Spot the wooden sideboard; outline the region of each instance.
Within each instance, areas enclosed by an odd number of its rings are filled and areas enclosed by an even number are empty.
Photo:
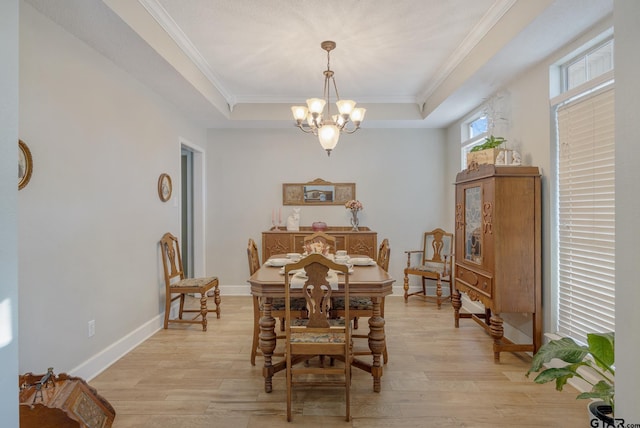
[[[542,336],[541,290],[541,193],[540,174],[537,167],[481,165],[476,165],[457,174],[456,181],[455,232],[455,287],[452,299],[456,329],[460,318],[472,318],[487,330],[493,339],[494,360],[499,361],[501,351],[537,351],[541,344]],[[503,337],[504,329],[500,313],[532,313],[532,344],[515,344]],[[486,309],[484,313],[478,314],[461,313],[461,291],[472,300],[481,302]]]
[[[330,227],[324,232],[336,238],[336,250],[345,250],[350,254],[366,255],[374,259],[377,259],[377,232],[373,232],[368,227],[359,227],[359,231],[354,231],[350,227]],[[273,230],[262,232],[262,261],[263,263],[273,255],[277,254],[294,253],[304,253],[303,242],[305,237],[315,233],[311,228],[302,226],[299,231]]]

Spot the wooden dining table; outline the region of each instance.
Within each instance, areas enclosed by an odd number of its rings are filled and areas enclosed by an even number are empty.
[[[349,292],[351,297],[370,297],[373,303],[373,310],[368,322],[369,326],[368,342],[372,357],[372,362],[364,361],[354,356],[351,366],[370,372],[373,378],[373,388],[375,392],[380,392],[383,369],[381,362],[381,356],[386,346],[385,329],[385,322],[381,312],[381,304],[385,296],[392,294],[392,285],[395,280],[383,269],[378,264],[366,266],[353,266],[353,272],[349,274]],[[276,322],[272,315],[272,299],[285,296],[285,280],[280,267],[271,267],[266,263],[247,280],[251,286],[251,294],[262,298],[262,315],[260,319],[260,327],[259,346],[264,358],[263,375],[265,379],[265,392],[270,393],[272,389],[272,379],[274,374],[286,368],[286,360],[274,362],[273,355],[276,348],[277,337],[275,332]],[[341,287],[344,283],[343,276],[339,274],[339,289],[332,292],[335,298],[344,294]],[[286,255],[275,255],[271,258],[284,258]],[[354,255],[350,257],[364,257]]]

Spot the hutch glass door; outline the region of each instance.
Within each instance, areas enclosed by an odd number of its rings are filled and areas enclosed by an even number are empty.
[[[481,213],[482,199],[482,190],[481,186],[474,186],[464,189],[465,209],[465,228],[464,232],[465,246],[465,251],[464,258],[469,261],[480,264],[482,263],[482,217]]]

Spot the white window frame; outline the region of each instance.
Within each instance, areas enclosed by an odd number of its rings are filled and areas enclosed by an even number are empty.
[[[613,222],[613,256],[613,261],[607,266],[600,268],[596,266],[591,278],[572,284],[573,277],[567,281],[567,253],[561,254],[561,244],[567,248],[571,245],[561,241],[561,228],[570,226],[560,223],[560,147],[558,121],[558,110],[566,105],[578,105],[578,103],[613,89],[613,69],[555,97],[551,101],[556,122],[556,151],[554,174],[553,202],[554,206],[552,246],[553,267],[552,276],[554,306],[552,328],[557,333],[563,336],[569,336],[580,342],[586,342],[585,333],[593,331],[611,331],[615,325],[615,308],[613,304],[615,295],[610,293],[615,293],[615,220]],[[583,310],[578,302],[575,310],[578,315],[572,316],[578,321],[567,320],[565,296],[572,293],[580,299],[583,292],[594,294],[583,299],[589,303],[596,302],[601,299],[599,303]],[[603,275],[610,277],[612,271],[613,276],[608,290],[599,290]],[[577,54],[557,68],[562,74],[566,71],[565,65],[571,64],[581,56]],[[613,39],[608,39],[582,52],[582,57]],[[580,275],[594,266],[581,270],[579,263],[574,275]],[[579,248],[575,253],[577,258],[584,257]],[[611,167],[611,174],[615,176],[615,162]],[[598,312],[602,307],[607,309],[603,315]],[[612,215],[615,219],[615,202]],[[598,144],[594,143],[594,147],[598,150]]]
[[[582,51],[577,55],[573,56],[572,58],[561,65],[562,92],[568,92],[584,86],[584,85],[591,86],[590,82],[604,75],[608,75],[612,74],[615,67],[615,63],[612,63],[612,69],[593,77],[589,76],[589,72],[588,61],[586,64],[586,72],[587,74],[585,82],[573,88],[568,88],[569,82],[568,71],[570,67],[579,61],[585,60],[595,52],[610,42],[612,45],[614,55],[615,57],[615,44],[613,36],[609,36],[603,40],[586,50]]]
[[[467,168],[467,156],[473,147],[482,144],[489,135],[489,131],[477,135],[473,137],[470,136],[469,128],[471,123],[484,116],[487,114],[482,110],[478,110],[468,117],[461,125],[461,149],[460,153],[461,167],[463,170]]]

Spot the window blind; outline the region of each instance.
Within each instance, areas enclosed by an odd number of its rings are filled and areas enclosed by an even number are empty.
[[[558,333],[586,343],[586,333],[614,331],[615,323],[615,187],[614,91],[612,85],[606,89],[561,106],[557,112],[558,140],[558,258],[559,297],[558,314]]]

